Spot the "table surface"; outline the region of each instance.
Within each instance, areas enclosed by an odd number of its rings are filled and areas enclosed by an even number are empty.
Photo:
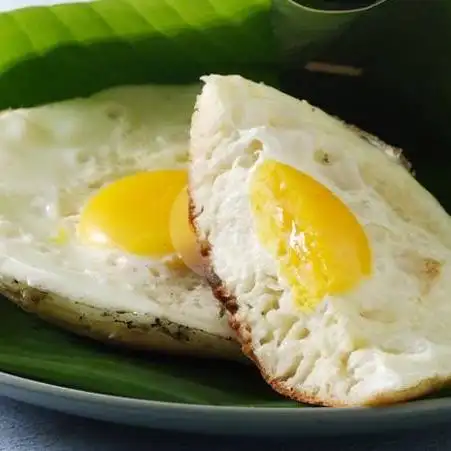
[[[443,451],[451,449],[451,433],[448,427],[431,428],[387,435],[363,435],[358,437],[293,439],[289,440],[206,436],[172,433],[120,426],[74,417],[31,406],[0,397],[0,451],[115,451],[133,449],[138,451],[144,449],[151,451],[207,450],[208,449],[221,450],[279,449],[286,451],[299,451],[301,444],[303,449],[315,451],[420,451],[431,450]]]
[[[132,443],[135,450],[146,449],[154,451],[191,450],[212,449],[211,442],[215,443],[214,450],[220,450],[277,449],[299,451],[300,439],[283,440],[279,439],[272,440],[253,438],[216,437],[171,433],[118,426],[70,416],[23,404],[0,397],[0,451],[92,451],[112,451],[127,450]],[[302,448],[310,450],[351,451],[398,451],[402,449],[413,451],[435,450],[442,451],[451,449],[451,428],[443,427],[386,435],[368,435],[357,437],[318,439],[302,439]],[[31,5],[71,2],[75,0],[0,0],[0,11]]]

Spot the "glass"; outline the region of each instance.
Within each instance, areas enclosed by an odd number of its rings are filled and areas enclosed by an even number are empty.
[[[282,62],[287,63],[306,61],[318,54],[322,47],[330,42],[337,36],[344,32],[356,19],[378,5],[389,0],[296,0],[273,0],[273,25],[280,47]]]

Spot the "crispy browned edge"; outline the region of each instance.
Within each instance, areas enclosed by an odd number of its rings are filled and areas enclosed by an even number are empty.
[[[209,284],[215,297],[227,310],[229,323],[232,329],[236,332],[243,354],[253,362],[260,372],[263,378],[269,386],[281,395],[301,403],[327,407],[378,407],[412,400],[431,393],[451,384],[451,380],[437,377],[431,378],[423,381],[416,386],[398,391],[381,393],[359,404],[351,404],[335,399],[324,399],[311,392],[300,392],[289,387],[280,379],[271,377],[264,369],[255,355],[252,345],[251,330],[249,324],[242,324],[235,318],[238,307],[236,297],[231,294],[223,282],[215,272],[210,258],[212,247],[208,241],[201,241],[199,244],[203,259],[205,277]],[[388,145],[373,135],[341,121],[346,126],[353,130],[363,138],[371,142],[382,151],[388,148],[392,149],[399,164],[414,176],[414,172],[410,163],[404,155],[401,149]],[[188,189],[189,199],[189,219],[192,227],[199,238],[199,231],[197,230],[195,208],[190,191]]]
[[[218,358],[239,361],[245,360],[240,351],[239,347],[233,338],[221,337],[198,329],[194,329],[172,322],[168,319],[155,317],[151,315],[136,315],[131,312],[99,309],[80,302],[69,302],[65,298],[33,288],[14,280],[0,279],[0,293],[13,302],[24,311],[35,315],[47,322],[67,331],[116,347],[142,351],[154,351],[171,354],[209,358]]]

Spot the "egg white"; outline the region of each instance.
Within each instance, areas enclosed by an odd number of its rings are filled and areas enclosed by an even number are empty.
[[[174,274],[161,261],[136,257],[117,250],[98,249],[81,243],[76,234],[80,211],[88,200],[100,187],[125,175],[145,170],[186,168],[189,124],[198,85],[181,87],[161,86],[133,86],[110,89],[88,98],[77,99],[34,108],[5,111],[0,114],[0,163],[2,170],[0,181],[0,276],[66,298],[70,302],[80,302],[99,309],[146,314],[228,338],[231,332],[207,284],[195,273]],[[148,193],[149,198],[160,193]]]
[[[295,399],[327,405],[355,405],[385,403],[418,396],[451,379],[451,221],[448,215],[431,194],[419,185],[398,159],[398,151],[346,125],[304,101],[299,101],[271,88],[239,77],[211,75],[203,79],[205,84],[198,100],[191,131],[191,148],[190,190],[194,209],[193,215],[199,237],[210,250],[211,282],[228,307],[240,335],[244,351],[254,359],[268,382],[277,390]],[[279,161],[307,174],[327,187],[341,199],[362,225],[369,239],[374,267],[371,276],[348,293],[325,297],[314,312],[304,311],[294,304],[290,286],[279,271],[277,259],[269,254],[257,237],[249,192],[250,181],[254,170],[262,162],[269,159]]]

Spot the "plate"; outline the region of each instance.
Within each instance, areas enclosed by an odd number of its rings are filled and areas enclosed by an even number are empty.
[[[131,425],[216,434],[300,435],[351,434],[414,427],[447,421],[451,415],[451,399],[445,391],[431,398],[384,408],[329,409],[308,407],[281,398],[266,385],[253,367],[233,363],[177,358],[152,354],[125,353],[58,330],[21,311],[7,300],[0,298],[0,394],[21,401],[71,414]],[[237,72],[261,80],[274,80],[274,74],[280,72],[274,66],[275,56],[268,18],[270,0],[197,0],[196,5],[185,0],[124,0],[113,2],[102,0],[96,2],[40,8],[32,8],[0,15],[0,34],[2,38],[0,57],[0,108],[27,106],[91,93],[112,85],[150,83],[180,83],[197,80],[199,75],[212,72]],[[401,113],[393,107],[402,104],[394,100],[387,102],[383,111],[376,107],[387,92],[377,93],[371,81],[332,78],[295,71],[294,79],[285,81],[284,86],[300,97],[309,97],[312,101],[395,144],[418,150],[410,154],[419,169],[419,176],[447,205],[451,206],[447,183],[447,167],[430,156],[434,149],[446,148],[433,130],[427,137],[418,110],[409,105]],[[411,129],[422,130],[421,137],[413,136]],[[400,123],[400,117],[406,119],[404,129]],[[415,112],[415,119],[408,116],[408,111]],[[355,95],[360,87],[365,94]],[[428,150],[428,154],[421,153],[420,148]],[[379,118],[384,119],[385,130]]]
[[[0,372],[0,394],[19,401],[83,417],[123,424],[153,428],[210,434],[222,434],[270,436],[296,436],[360,434],[371,432],[385,432],[419,427],[448,422],[451,417],[451,399],[424,400],[385,408],[344,408],[340,409],[322,408],[296,409],[284,408],[209,406],[141,400],[81,391],[42,383]]]

